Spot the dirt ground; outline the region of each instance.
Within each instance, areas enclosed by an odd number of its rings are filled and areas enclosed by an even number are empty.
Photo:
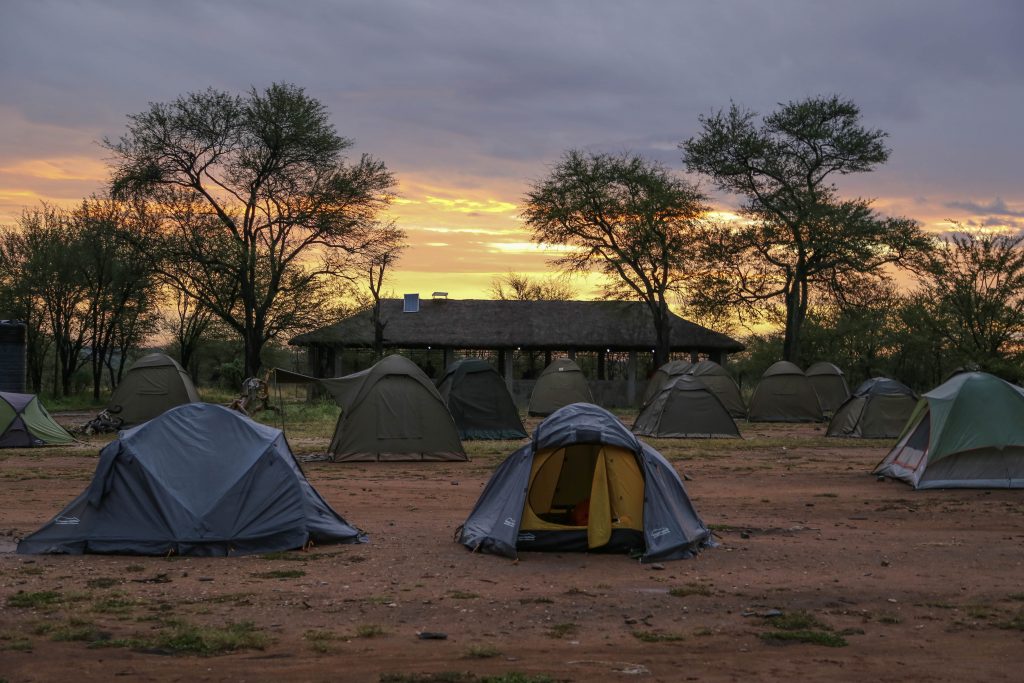
[[[693,559],[650,566],[616,555],[523,553],[518,561],[471,553],[451,540],[494,468],[518,443],[468,443],[471,463],[367,464],[306,463],[307,477],[335,509],[370,535],[370,544],[322,547],[270,556],[221,559],[15,556],[13,543],[57,514],[90,480],[101,440],[77,447],[0,452],[0,678],[10,681],[93,680],[244,680],[348,681],[502,680],[613,681],[822,680],[1021,680],[1024,646],[1024,494],[1020,491],[913,491],[901,483],[877,480],[868,473],[885,452],[886,443],[823,439],[823,426],[743,425],[743,441],[651,441],[687,475],[689,495],[721,544]],[[154,644],[155,636],[183,626],[199,628],[239,624],[257,639],[238,651],[205,657]],[[300,454],[324,450],[325,436],[292,440]],[[447,633],[445,640],[420,640],[423,631]],[[465,672],[462,676],[416,676],[441,672]]]

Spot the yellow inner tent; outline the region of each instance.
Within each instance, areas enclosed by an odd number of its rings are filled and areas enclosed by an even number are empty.
[[[644,480],[635,456],[627,450],[598,444],[575,444],[568,447],[542,451],[535,454],[531,471],[529,488],[520,529],[524,531],[565,531],[587,529],[589,549],[607,545],[613,529],[643,530]],[[585,526],[573,522],[580,517],[573,510],[588,509],[589,517]]]

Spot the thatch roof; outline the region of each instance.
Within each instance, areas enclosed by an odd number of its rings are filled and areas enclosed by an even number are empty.
[[[417,313],[403,313],[403,300],[389,299],[381,301],[381,319],[385,321],[384,336],[386,346],[392,348],[426,348],[498,349],[505,348],[603,350],[651,350],[656,342],[651,315],[644,304],[637,302],[603,301],[521,301],[422,299]],[[365,310],[337,323],[293,338],[289,343],[301,346],[322,345],[327,346],[372,347],[374,334],[370,310]],[[744,349],[743,345],[730,337],[672,315],[671,347],[673,351],[735,352]]]

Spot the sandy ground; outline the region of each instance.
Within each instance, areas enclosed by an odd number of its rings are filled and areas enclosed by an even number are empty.
[[[495,466],[517,443],[471,445],[474,461],[464,464],[306,464],[309,480],[347,520],[370,533],[371,544],[323,547],[284,556],[220,559],[24,556],[12,554],[13,541],[50,519],[87,484],[96,463],[97,444],[36,452],[4,451],[0,465],[0,675],[8,681],[93,680],[241,680],[378,681],[382,676],[437,672],[467,672],[480,676],[518,672],[562,681],[805,680],[1021,680],[1024,646],[1024,494],[1020,491],[913,491],[898,482],[878,481],[867,473],[885,452],[885,443],[825,441],[821,426],[749,425],[743,441],[702,443],[651,441],[692,479],[686,484],[699,513],[716,531],[720,545],[694,559],[647,566],[617,555],[523,554],[519,561],[471,553],[451,540]],[[201,658],[137,644],[174,621],[213,626],[249,621],[264,638],[263,648]],[[810,630],[843,637],[845,646],[766,640],[763,635],[777,630],[768,610],[817,620]],[[50,604],[19,607],[18,591],[56,593]],[[326,437],[293,443],[299,452],[314,452],[326,445]],[[419,640],[420,631],[445,632],[447,640]]]

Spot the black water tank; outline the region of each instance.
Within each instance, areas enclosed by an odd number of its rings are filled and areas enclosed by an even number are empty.
[[[0,320],[0,391],[26,393],[26,368],[27,362],[26,327],[23,322],[15,320]]]

